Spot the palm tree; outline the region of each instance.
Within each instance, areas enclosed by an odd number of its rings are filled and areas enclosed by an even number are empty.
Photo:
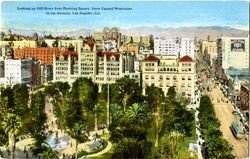
[[[75,123],[73,127],[69,133],[71,137],[75,139],[76,143],[75,152],[75,158],[77,159],[77,152],[78,150],[77,151],[78,146],[78,142],[80,141],[82,137],[81,135],[82,135],[81,133],[84,128],[84,125],[77,123]]]
[[[4,130],[7,135],[8,133],[9,143],[9,149],[11,153],[11,159],[15,158],[14,157],[15,145],[15,136],[18,132],[20,127],[21,127],[21,117],[16,115],[16,114],[11,113],[7,113],[3,118],[3,122],[2,120],[1,125]]]
[[[98,117],[102,116],[103,115],[103,111],[100,104],[98,103],[97,103],[94,108],[93,111],[95,114],[95,130],[98,130]]]
[[[148,121],[149,117],[148,115],[140,104],[136,103],[135,103],[131,105],[125,113],[125,119],[128,119],[129,121],[133,121],[137,123],[138,124],[143,124],[147,119]]]
[[[119,105],[115,103],[116,104],[111,104],[110,106],[111,120],[111,124],[115,124],[119,121],[117,120],[120,119],[123,115],[123,111]]]
[[[170,133],[170,154],[171,156],[169,157],[174,158],[176,158],[178,155],[178,151],[182,140],[184,136],[183,134],[175,131],[174,131]]]

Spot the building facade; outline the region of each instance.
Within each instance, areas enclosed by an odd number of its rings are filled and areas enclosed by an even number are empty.
[[[242,83],[240,89],[240,108],[245,111],[245,110],[249,110],[249,89],[248,85],[250,84],[246,83]]]
[[[5,72],[5,84],[9,85],[13,85],[18,83],[31,84],[32,82],[32,59],[8,59],[4,61],[5,65],[4,67],[5,69],[4,74]]]
[[[218,54],[217,63],[219,68],[217,69],[222,69],[226,72],[230,69],[247,69],[249,66],[249,36],[247,37],[221,37],[217,42],[217,50]]]
[[[187,56],[185,56],[179,59],[174,55],[149,55],[149,56],[145,58],[142,62],[141,66],[142,76],[142,86],[144,94],[145,92],[146,87],[151,85],[153,84],[157,87],[161,88],[165,94],[166,94],[169,88],[169,87],[174,86],[176,90],[178,96],[180,96],[185,97],[189,99],[193,99],[194,98],[195,86],[195,63],[191,57]]]
[[[159,37],[155,37],[154,40],[154,54],[159,55],[175,55],[179,58],[187,55],[194,59],[195,59],[194,50],[194,43],[192,39],[188,38],[184,38],[180,37],[172,38]]]
[[[53,67],[53,81],[69,81],[71,84],[77,77],[83,77],[90,78],[99,85],[99,88],[101,88],[103,84],[114,83],[116,80],[126,76],[126,77],[130,77],[134,79],[139,81],[140,77],[140,72],[134,70],[134,61],[135,57],[132,53],[109,52],[97,52],[95,44],[92,48],[90,45],[85,45],[81,49],[80,53],[73,52],[69,52],[69,50],[63,55],[58,56],[54,56]]]
[[[53,59],[53,54],[59,55],[59,49],[57,48],[25,48],[21,49],[15,49],[14,52],[14,57],[15,59],[24,58],[32,58],[36,60],[40,60],[42,63],[43,64],[47,64],[52,65]]]

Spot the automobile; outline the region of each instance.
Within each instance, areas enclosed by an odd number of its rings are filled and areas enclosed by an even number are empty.
[[[89,136],[88,139],[92,141],[93,140],[94,140],[99,136],[97,134],[93,134]]]
[[[237,115],[237,111],[235,109],[234,111],[233,109],[232,114]]]

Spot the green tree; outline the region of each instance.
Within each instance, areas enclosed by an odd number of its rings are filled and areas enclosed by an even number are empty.
[[[119,105],[115,103],[116,104],[111,104],[110,106],[111,122],[111,130],[113,126],[114,127],[118,126],[120,121],[119,119],[121,119],[123,117],[124,113],[121,107],[120,105],[119,107]]]
[[[75,144],[76,142],[75,149],[75,158],[77,159],[78,143],[82,141],[82,142],[87,140],[87,137],[83,134],[82,133],[82,132],[84,128],[84,126],[80,123],[75,123],[73,127],[69,132],[69,135],[73,138],[75,139]]]
[[[134,103],[140,103],[143,101],[142,96],[142,92],[141,88],[137,82],[133,79],[127,78],[129,77],[125,77],[118,80],[117,80],[115,84],[111,85],[111,101],[112,103],[116,103],[119,105],[123,106],[123,110],[126,111],[128,105],[132,105]]]
[[[24,114],[28,112],[28,108],[29,94],[28,87],[26,85],[22,84],[17,84],[15,85],[14,85],[12,89],[13,89],[14,100],[15,112],[18,115],[22,117]]]
[[[42,41],[41,46],[42,47],[48,47],[48,44],[44,41]]]
[[[102,116],[103,115],[103,111],[100,104],[98,102],[95,106],[95,109],[94,107],[93,111],[95,115],[95,130],[98,130],[98,117]]]
[[[7,113],[3,118],[3,121],[1,123],[2,127],[4,130],[7,135],[8,133],[9,143],[9,149],[11,153],[11,154],[10,158],[12,159],[14,158],[15,144],[15,136],[18,132],[20,127],[21,127],[21,120],[20,116],[18,116],[15,114],[11,113]]]
[[[131,35],[130,39],[130,42],[128,43],[132,44],[133,42],[133,37]]]
[[[53,47],[58,47],[58,40],[55,40],[52,44]]]
[[[162,106],[164,99],[164,93],[161,88],[156,87],[153,85],[146,87],[146,97],[147,104],[151,112],[154,117],[154,122],[155,128],[154,126],[155,141],[154,146],[157,147],[159,143],[159,134],[161,130],[162,125],[164,120],[163,115],[164,114],[163,105]]]
[[[209,158],[216,158],[221,159],[226,158],[231,159],[235,157],[232,154],[232,146],[222,137],[222,133],[219,128],[220,128],[220,123],[215,114],[212,102],[211,103],[210,97],[206,96],[202,96],[200,102],[199,113],[198,117],[200,122],[200,127],[202,130],[204,134],[205,140],[206,140],[208,144],[207,145],[206,151]]]
[[[42,154],[46,149],[47,147],[43,144],[45,144],[46,136],[44,133],[45,127],[44,123],[46,122],[47,118],[46,114],[45,113],[45,94],[41,91],[37,91],[37,92],[32,94],[31,101],[31,106],[30,110],[32,115],[31,119],[27,125],[29,126],[29,132],[33,134],[33,139],[34,137],[35,141],[32,148],[32,152],[36,155],[38,154]]]
[[[43,159],[59,159],[58,154],[58,152],[49,147],[44,151],[43,151],[42,155]]]
[[[137,103],[135,103],[131,105],[125,113],[125,118],[127,122],[139,124],[143,124],[148,120],[149,120],[150,117],[149,116],[141,105]]]
[[[176,94],[175,87],[174,88],[173,86],[169,88],[167,94],[168,99],[172,104],[174,102],[176,98]]]
[[[154,38],[152,34],[150,36],[149,44],[149,48],[150,50],[154,50]]]

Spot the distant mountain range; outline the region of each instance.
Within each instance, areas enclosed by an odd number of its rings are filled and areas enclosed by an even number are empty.
[[[154,36],[175,37],[179,36],[180,37],[188,37],[192,38],[197,37],[197,39],[206,39],[208,35],[210,35],[210,39],[215,39],[223,35],[224,36],[244,36],[248,35],[248,30],[242,30],[228,27],[210,26],[208,27],[185,27],[173,28],[151,27],[137,27],[126,29],[124,29],[120,28],[120,32],[125,35],[134,35],[132,36],[141,35],[141,36],[153,34]],[[65,32],[53,32],[49,31],[31,30],[24,30],[11,28],[12,33],[30,36],[37,32],[39,36],[52,34],[54,36],[67,36],[72,37],[87,36],[97,31],[101,31],[102,30],[82,29],[73,31]],[[3,29],[1,30],[7,33],[9,29]]]

